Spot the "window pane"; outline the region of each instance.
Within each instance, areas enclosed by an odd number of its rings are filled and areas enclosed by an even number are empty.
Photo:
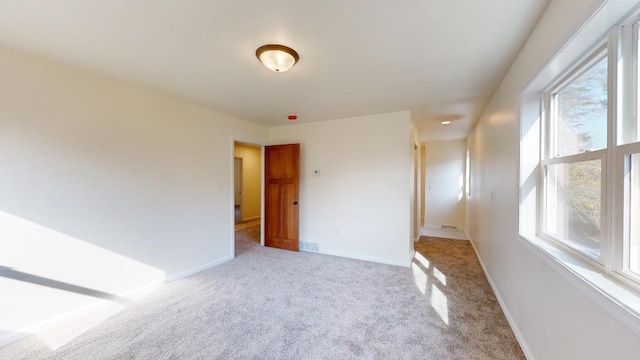
[[[606,148],[607,134],[607,58],[605,57],[559,91],[554,96],[557,112],[554,126],[555,150],[554,156],[565,156]]]
[[[630,254],[629,258],[630,264],[630,270],[640,276],[640,154],[635,154],[631,156],[631,165],[629,195],[630,202],[629,227],[630,242],[629,247]]]
[[[601,162],[600,159],[573,163],[552,165],[547,166],[546,193],[546,210],[545,219],[546,231],[580,251],[599,257],[600,253],[601,199]]]

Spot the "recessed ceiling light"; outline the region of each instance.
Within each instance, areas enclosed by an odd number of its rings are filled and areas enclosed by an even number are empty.
[[[299,60],[299,56],[296,51],[284,45],[269,44],[259,47],[256,51],[256,57],[269,69],[275,72],[285,72],[291,69]]]
[[[451,121],[442,121],[441,124],[443,125],[447,125],[451,124]]]

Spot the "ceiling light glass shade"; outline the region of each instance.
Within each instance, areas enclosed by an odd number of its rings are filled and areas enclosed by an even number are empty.
[[[299,56],[296,51],[288,47],[281,45],[270,44],[262,46],[256,50],[256,56],[267,68],[275,72],[285,72],[292,68],[296,64],[299,59]]]

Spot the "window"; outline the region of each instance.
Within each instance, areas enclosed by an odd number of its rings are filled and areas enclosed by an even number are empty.
[[[612,28],[606,42],[600,43],[586,56],[548,86],[542,97],[543,108],[540,160],[540,183],[537,203],[538,219],[537,234],[555,244],[561,249],[591,261],[612,276],[640,288],[640,127],[637,119],[640,112],[640,26],[637,20]]]
[[[552,238],[597,261],[601,258],[602,230],[601,232],[603,170],[606,156],[608,113],[608,81],[607,52],[602,50],[587,60],[558,85],[551,90],[547,98],[549,103],[547,150],[542,161],[544,172],[544,198],[543,233]]]

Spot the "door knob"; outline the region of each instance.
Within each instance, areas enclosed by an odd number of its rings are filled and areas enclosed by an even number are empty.
[[[298,201],[294,201],[293,204],[294,206],[298,205]]]

